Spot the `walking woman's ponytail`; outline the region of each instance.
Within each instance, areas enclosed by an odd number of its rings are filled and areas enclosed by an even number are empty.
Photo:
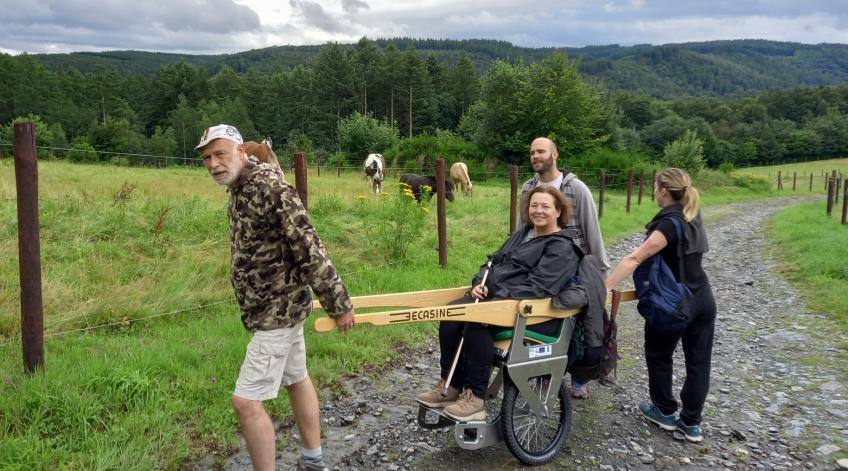
[[[677,168],[666,168],[659,173],[656,178],[656,182],[658,186],[667,190],[675,202],[680,203],[683,207],[683,211],[686,221],[691,221],[697,216],[700,206],[700,196],[698,191],[692,184],[692,179],[685,170]]]

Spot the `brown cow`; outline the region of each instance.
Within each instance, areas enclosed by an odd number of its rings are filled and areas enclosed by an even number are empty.
[[[452,181],[455,187],[460,187],[463,193],[467,196],[472,196],[472,183],[471,183],[466,164],[462,162],[456,162],[451,166],[449,174]]]

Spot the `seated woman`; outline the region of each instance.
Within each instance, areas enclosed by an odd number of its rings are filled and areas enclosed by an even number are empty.
[[[484,286],[481,282],[488,267],[485,263],[473,279],[471,292],[450,304],[465,304],[478,300],[546,298],[556,295],[577,273],[580,255],[573,241],[573,232],[565,228],[571,214],[567,201],[558,189],[547,186],[538,186],[530,192],[522,209],[529,223],[514,232],[498,251],[492,255],[492,264]],[[442,321],[439,328],[441,379],[431,390],[415,396],[419,402],[430,407],[444,407],[445,414],[459,421],[485,420],[484,398],[490,376],[494,351],[494,334],[505,328],[476,323]],[[534,331],[549,335],[556,335],[560,320],[552,320],[532,326]],[[464,341],[460,358],[452,377],[446,397],[441,394],[462,337]]]

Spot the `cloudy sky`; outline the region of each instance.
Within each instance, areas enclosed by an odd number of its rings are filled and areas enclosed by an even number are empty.
[[[473,38],[499,39],[529,47],[616,44],[627,45],[646,43],[657,44],[724,39],[753,38],[810,43],[848,43],[848,1],[842,0],[419,0],[134,0],[0,0],[0,51],[15,54],[26,51],[31,53],[118,50],[126,49],[201,54],[229,53],[277,45],[322,44],[329,41],[354,42],[360,37]]]

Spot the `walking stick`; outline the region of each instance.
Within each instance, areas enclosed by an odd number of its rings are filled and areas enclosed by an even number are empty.
[[[447,396],[451,380],[454,373],[459,360],[462,348],[464,341],[464,336],[462,336],[458,345],[453,362],[444,386],[441,392],[442,397],[446,397]],[[481,286],[485,287],[485,284],[491,268],[492,263],[490,259],[487,263],[487,267],[481,282]],[[479,298],[475,299],[475,304],[479,303]]]

